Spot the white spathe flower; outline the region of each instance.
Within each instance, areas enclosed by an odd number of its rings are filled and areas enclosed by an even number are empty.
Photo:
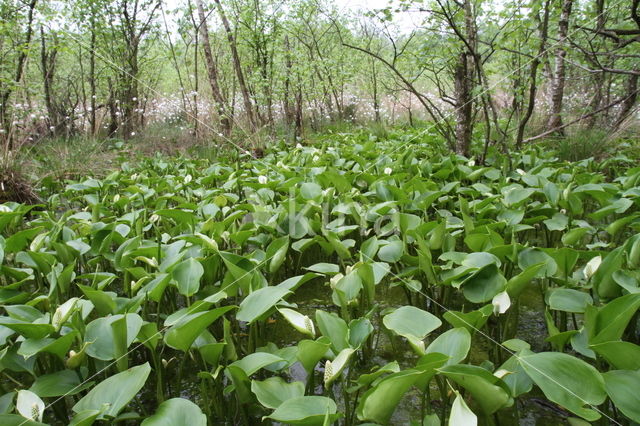
[[[392,169],[390,167],[386,167],[384,170],[384,174],[389,175],[392,173]]]
[[[189,174],[185,176],[184,181],[185,184],[189,184],[192,180],[192,176]]]
[[[136,132],[131,132],[131,136],[135,136],[136,134]]]
[[[327,360],[325,364],[324,379],[325,386],[327,386],[337,378],[347,365],[351,357],[355,350],[351,348],[345,348],[335,357],[333,361]]]
[[[516,169],[516,172],[520,175],[522,176],[526,174],[526,172],[524,170],[520,169]]]
[[[330,285],[331,289],[335,289],[335,288],[337,284],[344,276],[342,273],[339,273],[330,278]]]
[[[45,409],[45,405],[38,395],[28,390],[20,390],[17,397],[16,406],[17,411],[24,417],[31,420],[41,422],[43,417],[43,413]]]
[[[52,318],[52,326],[58,331],[67,320],[73,312],[79,299],[75,297],[70,299],[58,307],[55,312]]]
[[[590,279],[592,275],[596,272],[600,265],[602,261],[602,260],[601,256],[596,256],[591,259],[586,265],[583,271],[584,274],[587,279]]]
[[[493,297],[492,302],[493,307],[493,311],[496,315],[505,313],[511,305],[511,301],[509,296],[507,292],[503,291],[504,292],[499,293]]]
[[[476,162],[475,164],[475,160],[471,159],[473,160],[468,161],[467,165],[470,167],[471,167],[475,166]]]
[[[297,143],[296,146],[296,148],[300,149],[304,147],[299,143]]]
[[[258,182],[263,185],[267,183],[268,180],[266,176],[262,175],[261,174],[258,178]]]
[[[310,335],[311,337],[315,337],[315,328],[313,323],[309,317],[291,309],[287,308],[280,308],[279,311],[283,316],[294,328],[302,333]]]
[[[334,375],[332,363],[330,360],[327,360],[325,364],[324,372],[324,376],[323,378],[325,383],[330,382]]]
[[[501,379],[506,376],[510,374],[512,374],[514,373],[510,371],[505,369],[498,369],[500,370],[496,370],[493,374],[494,376],[499,378]]]

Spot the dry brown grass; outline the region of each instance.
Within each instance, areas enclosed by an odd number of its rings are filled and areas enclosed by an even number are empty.
[[[21,153],[16,162],[20,164],[25,175],[34,176],[37,180],[48,178],[62,182],[68,179],[78,179],[88,176],[102,177],[118,165],[118,152],[112,149],[107,149],[107,142],[88,139],[65,140],[55,140],[45,141]]]
[[[42,201],[29,181],[18,171],[11,167],[3,166],[5,167],[0,167],[0,204],[8,202],[15,202],[29,204],[35,204]]]

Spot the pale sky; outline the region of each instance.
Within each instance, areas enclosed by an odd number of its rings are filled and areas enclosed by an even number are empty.
[[[386,7],[390,1],[386,0],[333,0],[338,7],[346,10],[350,10],[355,11],[360,9],[367,10]],[[169,9],[173,8],[182,2],[182,0],[165,0],[164,4],[167,4]]]
[[[368,11],[385,8],[390,4],[390,0],[332,0],[339,10],[348,13],[354,13]],[[394,22],[401,32],[410,32],[413,28],[420,23],[420,13],[401,12],[403,13],[394,13]],[[167,10],[173,10],[187,0],[163,0]],[[172,16],[167,16],[168,24],[173,29]],[[396,2],[393,0],[391,4]]]
[[[388,0],[334,0],[336,4],[340,7],[348,8],[352,10],[356,10],[360,9],[367,10],[386,7],[388,4]]]
[[[367,11],[375,9],[382,9],[397,2],[393,1],[391,2],[388,0],[333,0],[338,7],[339,8],[344,8],[345,11],[349,10],[353,12],[362,11]],[[420,23],[420,13],[402,12],[400,13],[394,13],[394,21],[400,28],[404,32],[410,32],[414,27]]]
[[[390,0],[333,0],[339,10],[354,12],[385,8],[390,4]],[[403,25],[412,23],[412,13],[400,13],[398,14],[394,14],[394,20],[399,24]],[[186,0],[164,0],[168,10],[173,9]]]

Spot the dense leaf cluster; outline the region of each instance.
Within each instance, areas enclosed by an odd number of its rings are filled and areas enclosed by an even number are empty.
[[[343,134],[307,147],[276,146],[261,159],[244,158],[219,162],[155,157],[134,168],[126,164],[105,178],[69,182],[42,205],[0,204],[0,366],[4,395],[0,396],[0,424],[90,424],[96,421],[143,421],[143,425],[270,422],[304,424],[413,422],[417,424],[471,424],[494,415],[517,416],[516,407],[538,390],[559,407],[557,416],[575,416],[591,421],[640,422],[637,311],[640,306],[640,172],[624,155],[604,161],[558,162],[551,154],[532,149],[506,157],[496,154],[483,164],[446,152],[420,137],[377,141],[365,134]],[[544,318],[547,334],[526,342],[518,323],[524,297],[540,299],[539,318]],[[403,397],[411,399],[414,409],[402,404]]]

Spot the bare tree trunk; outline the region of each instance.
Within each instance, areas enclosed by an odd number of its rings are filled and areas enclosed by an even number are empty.
[[[381,121],[380,112],[380,108],[378,96],[378,83],[376,66],[376,62],[371,58],[372,66],[372,72],[371,77],[372,75],[373,91],[373,102],[375,122],[380,123]]]
[[[96,99],[96,86],[95,63],[96,35],[96,27],[94,6],[91,2],[91,20],[90,24],[91,38],[90,36],[89,69],[90,99],[90,116],[89,120],[90,124],[90,132],[91,136],[95,136],[97,130],[96,113],[97,100]]]
[[[226,99],[220,88],[218,68],[212,53],[209,34],[202,0],[196,0],[197,9],[200,22],[198,27],[202,41],[201,42],[205,58],[209,82],[211,87],[212,93],[220,118],[221,125],[223,129],[223,133],[228,136],[231,131],[232,117],[228,114],[226,104]]]
[[[85,86],[86,81],[84,69],[83,62],[81,58],[84,58],[83,46],[79,44],[78,47],[78,57],[79,77],[79,81],[81,96],[82,97],[81,101],[83,112],[81,115],[80,129],[85,129],[88,115],[86,87]]]
[[[623,101],[613,127],[615,131],[622,125],[625,120],[630,114],[637,100],[638,88],[638,82],[639,74],[633,74],[628,76],[626,84],[626,88]]]
[[[550,7],[550,0],[546,0],[544,4],[543,15],[540,32],[540,43],[537,54],[531,63],[530,67],[529,84],[529,92],[526,112],[519,122],[516,139],[516,148],[520,148],[523,141],[525,128],[533,113],[534,109],[537,90],[537,75],[539,66],[546,47],[548,35],[548,27]]]
[[[589,105],[590,111],[595,111],[599,109],[603,100],[603,86],[605,82],[605,77],[604,73],[596,73],[593,80],[593,84],[594,94]],[[604,13],[604,6],[605,0],[595,0],[597,19],[597,31],[604,31],[606,15]],[[591,129],[595,126],[598,116],[597,114],[593,114],[585,123],[586,129]],[[589,60],[588,56],[586,60]]]
[[[594,77],[593,81],[592,86],[594,93],[589,104],[589,111],[595,111],[599,109],[602,103],[603,99],[603,86],[605,82],[604,77],[604,73],[597,73]],[[597,113],[589,117],[584,124],[586,129],[593,129],[596,124],[598,117]]]
[[[227,35],[227,38],[232,55],[234,68],[238,81],[243,99],[245,111],[252,129],[256,129],[256,123],[254,115],[252,102],[242,69],[240,60],[234,35],[232,31],[228,20],[220,2],[220,0],[213,0],[216,4],[218,13],[220,17]]]
[[[569,20],[573,4],[573,0],[563,0],[562,6],[562,10],[559,22],[559,34],[558,47],[555,53],[555,71],[552,78],[550,95],[551,101],[551,109],[549,118],[547,124],[547,129],[551,129],[558,128],[559,134],[564,135],[564,129],[562,126],[562,112],[565,84],[565,62],[566,52],[565,47],[569,26]]]
[[[283,102],[284,116],[286,125],[289,126],[293,123],[295,112],[291,110],[293,109],[289,100],[290,95],[291,79],[292,60],[290,51],[291,51],[290,43],[287,35],[284,39],[285,53],[285,78],[284,83]]]
[[[122,80],[124,84],[123,96],[120,101],[122,106],[123,119],[122,123],[123,137],[126,140],[135,135],[135,129],[137,129],[138,105],[138,85],[137,76],[139,75],[138,60],[138,53],[137,40],[130,38],[127,51],[128,57],[127,63],[129,67],[128,72],[122,74]]]
[[[472,61],[470,65],[473,65],[474,69],[470,68],[468,77],[472,84],[471,89],[473,93],[476,85],[475,80],[477,76],[478,83],[477,84],[480,91],[478,95],[480,99],[485,122],[485,138],[483,154],[481,158],[483,163],[486,157],[489,146],[492,141],[492,121],[494,129],[502,134],[500,141],[503,143],[507,136],[499,125],[497,112],[493,100],[488,83],[488,79],[484,71],[482,55],[478,52],[478,33],[475,12],[473,8],[471,0],[465,0],[464,5],[466,43]],[[471,130],[472,132],[473,124],[473,118],[471,118]],[[475,97],[472,92],[471,101]],[[473,114],[473,107],[470,112]]]
[[[33,31],[34,10],[38,0],[31,0],[28,7],[27,28],[24,42],[17,60],[14,82],[17,85],[21,81],[23,74]],[[13,90],[12,86],[10,84],[0,95],[0,113],[1,127],[4,131],[5,140],[7,151],[13,150],[13,139],[11,131],[10,133],[11,121],[9,118],[9,113],[8,102]]]
[[[41,63],[43,82],[45,106],[46,106],[49,123],[52,128],[51,133],[55,135],[57,133],[59,124],[58,117],[58,113],[53,103],[51,93],[51,87],[55,70],[55,65],[57,53],[57,49],[54,47],[52,52],[47,52],[45,34],[42,25],[40,29],[41,37]]]
[[[176,50],[173,43],[163,7],[161,4],[160,9],[163,19],[164,26],[166,34],[166,38],[169,48],[171,59],[173,63],[180,88],[180,94],[182,103],[183,113],[188,116],[188,100],[186,94],[186,90],[179,64],[177,59]]]
[[[300,76],[298,73],[297,83],[296,98],[295,121],[295,129],[294,134],[296,138],[302,136],[303,124],[303,117],[302,113],[303,105],[303,99],[302,88]]]
[[[114,31],[122,34],[122,39],[124,43],[123,68],[121,74],[122,89],[120,93],[121,110],[123,115],[121,125],[123,136],[125,140],[135,135],[135,131],[143,124],[140,94],[140,49],[145,36],[150,30],[152,26],[152,21],[156,11],[160,7],[161,1],[150,5],[141,5],[140,0],[119,2],[118,18],[121,22],[118,29],[114,27]],[[143,12],[142,7],[149,9]]]
[[[472,119],[473,105],[472,93],[473,81],[473,72],[474,66],[472,63],[473,60],[470,53],[465,49],[458,55],[458,61],[455,67],[454,74],[455,108],[456,123],[455,130],[455,147],[456,153],[467,156],[469,153],[471,144],[473,117]]]
[[[112,137],[117,131],[119,126],[119,122],[117,106],[116,104],[117,94],[115,87],[112,84],[111,78],[107,78],[107,86],[109,89],[109,97],[107,103],[109,114],[110,119],[109,124],[107,131],[107,136]]]
[[[457,153],[465,156],[469,155],[471,146],[473,126],[473,111],[474,107],[473,90],[475,84],[476,70],[480,66],[477,64],[478,58],[476,54],[477,36],[475,28],[475,19],[470,0],[464,0],[464,7],[466,40],[459,33],[459,36],[465,44],[461,49],[454,71],[455,110],[456,114],[455,140],[455,149]],[[489,118],[485,103],[485,118]],[[489,121],[486,126],[490,126]]]
[[[194,37],[194,90],[192,95],[193,99],[194,117],[194,137],[196,141],[199,141],[199,111],[198,104],[199,82],[199,57],[198,52],[199,38],[199,34],[196,30]]]

